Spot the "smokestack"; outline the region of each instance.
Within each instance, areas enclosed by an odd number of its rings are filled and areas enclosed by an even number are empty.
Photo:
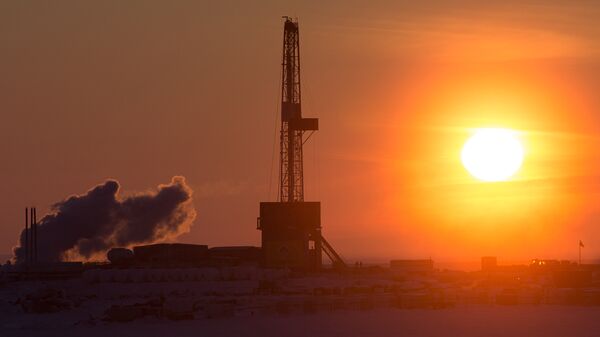
[[[34,228],[34,209],[32,206],[30,209],[30,246],[29,251],[30,263],[34,263],[34,254],[33,256],[34,250],[35,235]]]
[[[37,207],[34,207],[33,210],[33,231],[35,239],[33,242],[33,259],[36,264],[37,262]]]
[[[29,229],[28,231],[29,222],[28,215],[29,211],[27,207],[25,209],[25,261],[28,262],[29,258],[29,254],[28,250],[29,244]]]

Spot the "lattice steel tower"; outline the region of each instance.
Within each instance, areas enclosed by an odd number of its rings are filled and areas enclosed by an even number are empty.
[[[283,42],[281,104],[281,124],[280,147],[280,181],[279,202],[299,202],[304,201],[303,160],[303,136],[305,131],[316,131],[318,127],[318,120],[314,118],[302,118],[301,109],[300,55],[298,22],[288,17],[285,17]]]
[[[305,131],[318,131],[318,118],[303,118],[301,112],[300,55],[298,22],[284,16],[285,20],[284,27],[282,71],[280,157],[280,186],[278,202],[260,202],[260,214],[257,220],[257,229],[261,231],[262,265],[269,268],[289,268],[297,270],[319,270],[322,265],[322,251],[330,258],[334,266],[345,266],[344,262],[329,243],[323,238],[321,230],[321,202],[308,202],[304,200],[303,163],[302,145],[310,136],[304,138]]]

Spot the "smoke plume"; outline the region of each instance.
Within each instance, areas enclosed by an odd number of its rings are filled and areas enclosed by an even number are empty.
[[[114,247],[123,247],[172,239],[189,230],[196,215],[192,202],[192,191],[185,181],[185,177],[175,176],[168,185],[159,185],[157,191],[122,198],[118,196],[120,187],[117,181],[109,180],[91,189],[83,195],[75,195],[53,205],[51,213],[44,216],[38,224],[38,261],[61,261],[75,256],[87,260]],[[16,261],[21,263],[25,258],[25,230],[20,234],[20,245],[14,249]]]

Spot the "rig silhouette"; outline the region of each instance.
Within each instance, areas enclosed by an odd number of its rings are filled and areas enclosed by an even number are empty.
[[[320,210],[321,206],[320,202],[306,202],[304,195],[303,155],[303,145],[313,133],[318,130],[318,118],[302,118],[300,66],[299,24],[289,17],[284,17],[281,93],[281,116],[279,178],[278,202],[260,202],[260,215],[257,221],[257,228],[262,231],[263,266],[268,267],[285,267],[306,270],[319,270],[322,266],[322,251],[330,258],[334,267],[345,267],[344,261],[322,235]],[[306,131],[311,133],[305,138]]]

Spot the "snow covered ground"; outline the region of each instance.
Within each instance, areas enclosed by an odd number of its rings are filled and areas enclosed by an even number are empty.
[[[84,278],[66,280],[9,282],[0,285],[0,337],[37,336],[108,336],[112,337],[193,336],[313,336],[342,337],[365,336],[462,336],[600,336],[600,309],[594,292],[575,292],[571,289],[545,289],[541,301],[534,301],[538,288],[520,287],[518,304],[508,301],[510,305],[499,305],[497,289],[472,287],[470,282],[444,283],[416,278],[400,281],[380,275],[326,275],[307,277],[274,277],[257,279],[242,273],[236,276],[224,269],[219,279],[204,273],[188,275],[175,270],[158,277],[145,271],[142,278],[128,277],[111,270],[110,277]],[[129,312],[146,312],[126,322],[107,321],[108,312],[115,306]],[[48,307],[34,309],[35,298],[56,298],[59,312],[37,313]],[[595,301],[566,306],[573,294],[584,294]],[[444,293],[441,303],[431,300]],[[184,318],[169,315],[182,311]]]
[[[459,336],[463,337],[478,336],[562,336],[586,336],[593,337],[600,335],[600,307],[540,306],[516,306],[510,307],[488,306],[474,306],[436,310],[377,309],[362,311],[341,311],[313,314],[302,314],[193,320],[176,322],[156,319],[147,319],[126,323],[110,323],[100,322],[95,325],[81,325],[73,326],[70,322],[73,318],[63,313],[39,315],[2,316],[0,335],[4,337],[33,336],[84,336],[88,337],[101,336],[125,337],[142,336],[250,336],[276,337],[313,336],[341,337],[364,336],[374,337],[381,336]]]

